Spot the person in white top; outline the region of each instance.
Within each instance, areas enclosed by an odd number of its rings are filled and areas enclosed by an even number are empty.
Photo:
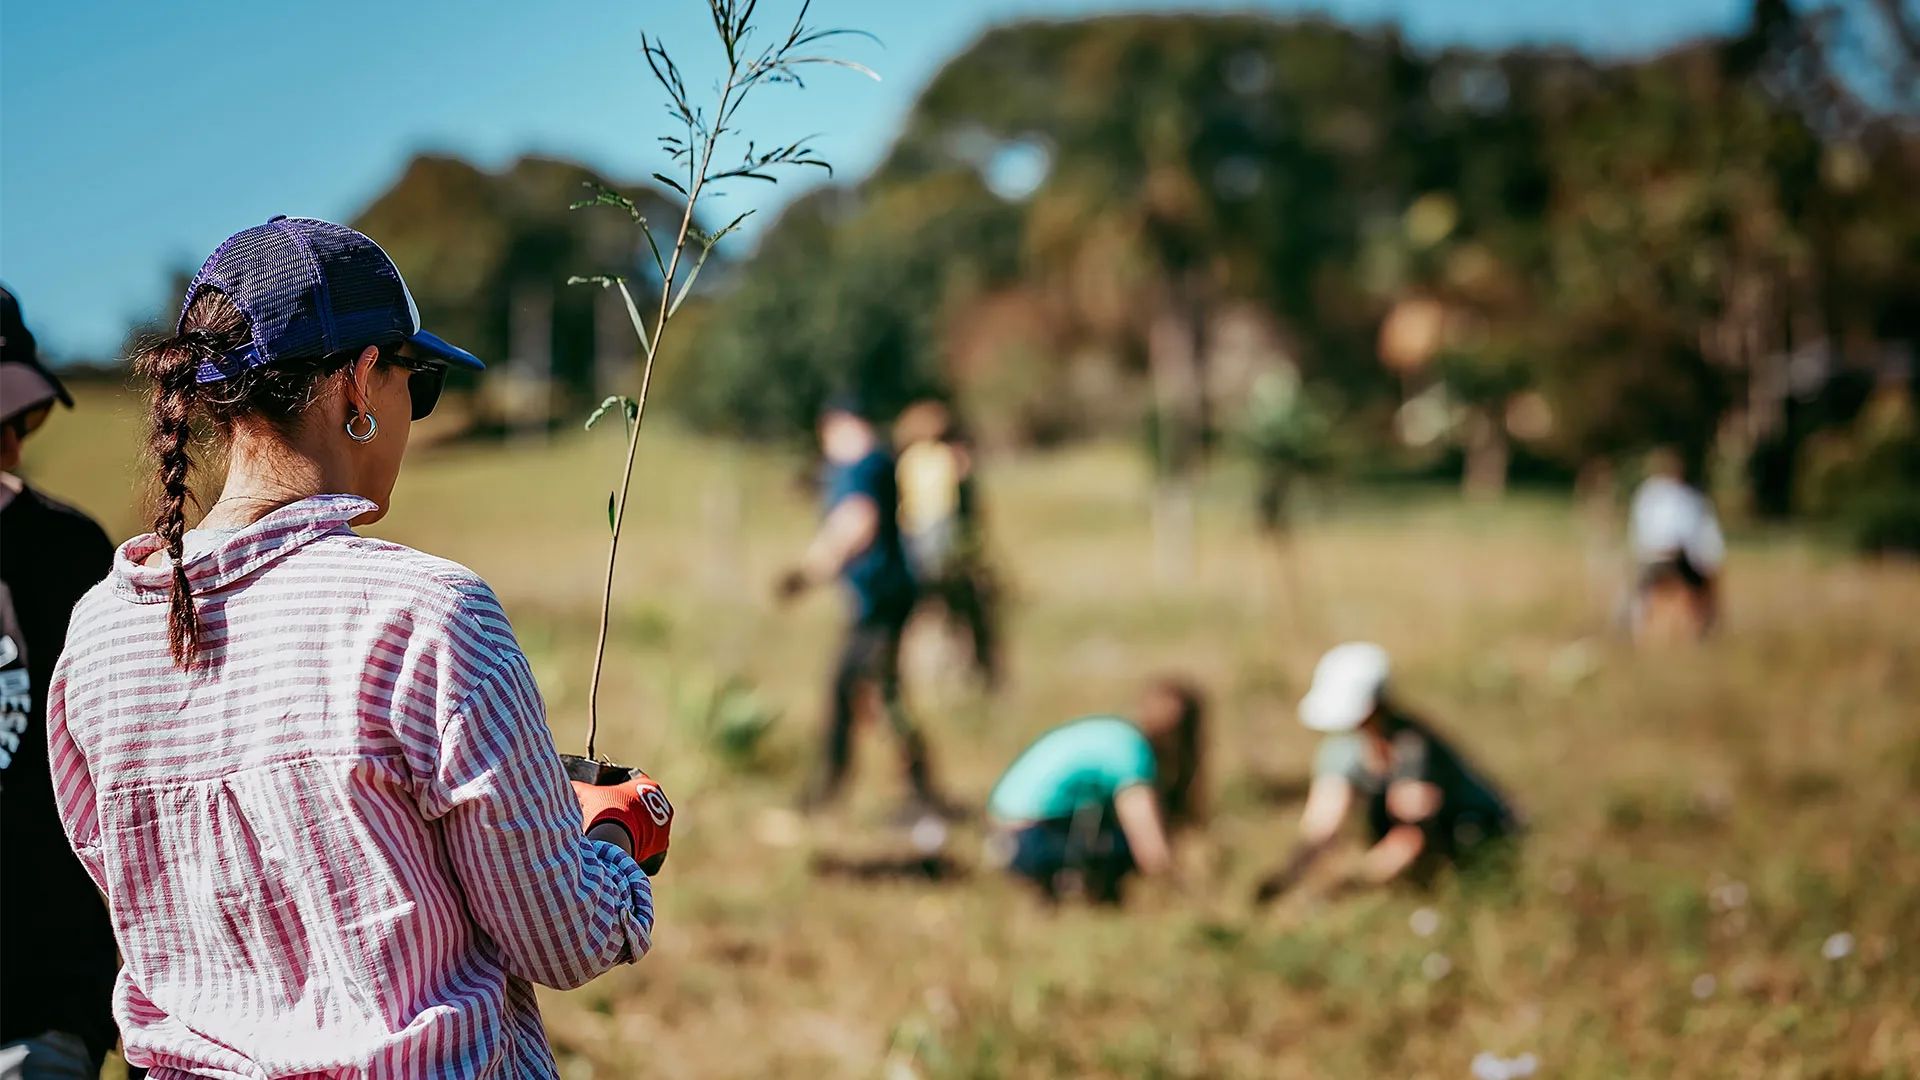
[[[1629,607],[1630,620],[1637,634],[1662,592],[1685,593],[1698,633],[1705,634],[1717,618],[1718,582],[1725,555],[1725,541],[1714,509],[1707,496],[1685,482],[1683,468],[1676,453],[1663,449],[1649,454],[1647,479],[1636,490],[1630,507],[1628,545],[1636,566],[1635,584]]]

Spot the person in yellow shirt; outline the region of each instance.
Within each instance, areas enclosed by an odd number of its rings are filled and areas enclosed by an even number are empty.
[[[927,399],[907,407],[895,423],[894,439],[898,452],[896,468],[901,533],[923,601],[938,603],[947,619],[962,624],[970,639],[976,673],[990,690],[997,687],[1000,675],[995,582],[984,558],[971,453],[944,403]]]

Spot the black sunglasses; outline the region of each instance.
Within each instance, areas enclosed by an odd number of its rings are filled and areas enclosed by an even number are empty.
[[[423,420],[432,413],[440,396],[448,369],[444,363],[402,356],[383,352],[383,360],[408,371],[408,387],[411,404],[411,420],[416,421]]]

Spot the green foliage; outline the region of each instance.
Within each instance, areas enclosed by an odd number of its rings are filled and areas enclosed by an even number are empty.
[[[1246,449],[1258,461],[1280,465],[1299,473],[1321,472],[1332,465],[1337,454],[1334,446],[1337,411],[1324,392],[1302,386],[1296,376],[1272,372],[1255,381],[1247,403],[1242,434]]]
[[[1825,431],[1811,440],[1799,476],[1800,504],[1811,512],[1839,523],[1857,549],[1868,552],[1920,552],[1920,427],[1913,398],[1895,389],[1876,395],[1849,426]]]
[[[779,718],[779,711],[770,705],[749,680],[736,674],[723,677],[694,677],[683,679],[676,688],[673,701],[676,726],[687,743],[704,748],[726,767],[740,772],[761,766],[765,738]]]
[[[589,431],[610,409],[619,408],[629,433],[638,416],[639,410],[638,403],[632,399],[623,395],[610,395],[604,399],[585,421],[584,428]]]
[[[947,327],[942,316],[949,293],[1004,279],[1016,263],[1014,216],[970,177],[945,177],[887,191],[873,198],[831,187],[811,194],[792,205],[762,243],[751,272],[723,302],[724,317],[710,321],[700,339],[698,378],[672,388],[676,402],[704,425],[756,437],[787,438],[808,432],[820,401],[836,390],[859,387],[874,406],[886,412],[940,388],[945,381],[938,364]]]
[[[1861,343],[1920,339],[1909,298],[1920,216],[1908,194],[1920,183],[1920,151],[1909,125],[1871,116],[1840,133],[1815,124],[1784,71],[1805,60],[1788,23],[1642,60],[1600,63],[1558,50],[1412,52],[1392,33],[1246,15],[1146,15],[1014,24],[991,31],[929,83],[884,163],[858,189],[818,192],[782,216],[702,337],[703,369],[688,406],[699,424],[761,436],[797,436],[822,392],[855,384],[885,404],[935,387],[1003,414],[1050,419],[1016,425],[1024,434],[1138,431],[1154,322],[1173,312],[1206,334],[1215,315],[1238,303],[1271,314],[1307,383],[1340,398],[1356,437],[1389,446],[1388,418],[1405,395],[1444,379],[1451,398],[1498,417],[1502,398],[1537,391],[1551,409],[1551,429],[1529,434],[1529,453],[1567,467],[1663,442],[1703,456],[1731,410],[1767,407],[1751,390],[1778,380],[1765,366],[1815,334]],[[1431,365],[1399,376],[1375,356],[1383,319],[1399,300],[1431,299],[1449,314]],[[1074,399],[1108,384],[1131,388],[1131,410],[1074,409]],[[1035,184],[1000,183],[1004,160],[1039,161]],[[1236,416],[1213,401],[1202,423],[1230,427]],[[1016,307],[1038,324],[1016,335],[1006,325]]]
[[[597,283],[658,281],[658,273],[635,245],[624,223],[603,216],[567,214],[565,200],[584,184],[635,216],[673,212],[656,189],[612,184],[581,165],[547,158],[522,157],[500,173],[486,173],[460,159],[422,154],[409,163],[399,179],[351,223],[380,242],[403,272],[425,321],[495,365],[511,358],[511,311],[523,289],[552,290],[551,348],[556,379],[576,396],[592,390],[597,328],[591,294],[556,287],[571,274],[591,271]]]

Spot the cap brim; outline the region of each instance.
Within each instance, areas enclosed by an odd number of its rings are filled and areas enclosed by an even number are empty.
[[[14,361],[0,362],[0,413],[0,420],[9,420],[22,413],[57,401],[71,409],[73,401],[59,380],[49,371],[37,364]]]
[[[1368,696],[1309,691],[1299,705],[1299,714],[1302,724],[1311,730],[1326,733],[1349,732],[1359,727],[1373,711],[1374,703]]]
[[[457,347],[429,332],[423,330],[414,334],[408,339],[418,355],[423,358],[440,360],[451,366],[477,371],[486,369],[484,363],[473,354]]]

